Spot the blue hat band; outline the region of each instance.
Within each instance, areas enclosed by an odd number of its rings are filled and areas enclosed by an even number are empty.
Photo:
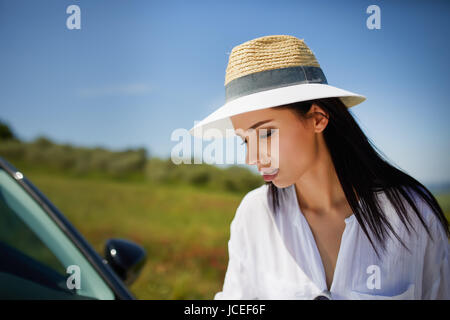
[[[327,84],[326,78],[321,68],[313,66],[294,66],[296,67],[278,68],[280,69],[267,70],[246,75],[235,79],[229,82],[225,87],[225,99],[226,103],[243,96],[262,91],[293,85],[307,83],[316,83]]]

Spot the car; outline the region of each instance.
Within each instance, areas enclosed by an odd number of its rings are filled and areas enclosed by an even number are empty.
[[[0,156],[0,299],[22,300],[27,299],[55,299],[74,300],[83,299],[112,300],[117,299],[124,300],[137,299],[128,288],[137,278],[147,259],[145,248],[127,239],[110,239],[105,242],[104,257],[100,256],[63,214],[26,176],[5,159]]]

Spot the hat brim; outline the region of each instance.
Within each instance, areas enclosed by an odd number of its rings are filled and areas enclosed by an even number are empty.
[[[224,137],[236,136],[234,127],[231,121],[230,117],[238,114],[292,103],[323,98],[338,97],[349,108],[361,103],[366,100],[366,97],[355,93],[326,84],[310,83],[289,86],[258,92],[235,99],[223,105],[191,128],[189,132],[192,136],[201,138],[206,132],[213,128],[220,131],[216,131],[211,130],[209,133],[214,136],[218,132]]]

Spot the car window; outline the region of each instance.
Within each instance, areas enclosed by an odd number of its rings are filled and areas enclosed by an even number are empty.
[[[114,299],[114,294],[79,250],[33,198],[8,174],[0,168],[0,298],[24,299],[90,299]]]

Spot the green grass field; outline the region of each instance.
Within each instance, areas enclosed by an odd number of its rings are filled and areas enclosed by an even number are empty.
[[[164,186],[156,187],[146,183],[105,181],[105,180],[60,177],[37,173],[27,173],[28,178],[58,207],[99,253],[103,254],[104,242],[110,238],[125,238],[139,243],[147,250],[148,260],[140,276],[131,287],[132,292],[140,299],[212,299],[215,292],[220,291],[228,262],[227,243],[229,236],[229,226],[241,198],[239,195],[204,191],[188,187]]]
[[[185,186],[154,186],[145,182],[118,182],[98,179],[72,178],[39,173],[28,172],[27,175],[71,221],[101,255],[105,241],[110,238],[127,238],[140,244],[147,250],[148,260],[140,276],[131,287],[131,291],[140,299],[212,299],[215,293],[221,290],[228,261],[227,246],[229,235],[229,225],[243,195],[202,190]],[[437,195],[438,200],[449,218],[450,208],[450,195]]]

